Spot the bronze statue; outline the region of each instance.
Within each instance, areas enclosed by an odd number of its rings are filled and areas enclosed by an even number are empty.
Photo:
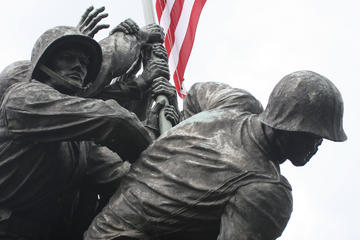
[[[334,141],[346,141],[346,136],[342,128],[343,103],[340,93],[328,79],[312,71],[298,71],[285,76],[274,88],[265,111],[258,100],[244,90],[232,88],[225,84],[211,82],[195,84],[190,90],[184,102],[184,114],[185,120],[165,133],[144,151],[131,167],[130,171],[124,177],[120,186],[108,204],[94,220],[84,236],[86,240],[99,239],[160,239],[164,240],[185,239],[216,239],[220,240],[237,239],[258,239],[264,240],[275,239],[280,236],[290,217],[292,210],[291,186],[280,172],[280,164],[288,159],[296,166],[301,166],[307,163],[314,154],[324,138]]]
[[[84,183],[105,201],[117,187],[122,177],[129,169],[129,162],[133,162],[139,155],[153,140],[156,128],[151,119],[147,121],[153,128],[146,127],[135,114],[122,107],[114,100],[101,100],[93,98],[102,91],[111,80],[123,74],[139,57],[143,45],[164,41],[161,27],[153,26],[135,34],[126,33],[129,21],[123,23],[113,30],[110,36],[103,40],[100,45],[91,36],[106,25],[96,25],[106,15],[100,14],[103,10],[95,10],[95,14],[90,14],[91,8],[85,14],[77,28],[66,26],[51,28],[40,36],[33,49],[31,61],[22,61],[12,64],[1,73],[2,101],[1,100],[0,167],[0,238],[13,239],[72,239],[72,225],[76,224],[73,217],[78,208],[79,195]],[[153,72],[147,71],[149,78],[142,80],[151,93],[152,80],[160,78],[162,88],[152,94],[166,94],[163,90],[168,84],[156,68],[164,69],[168,66],[158,61],[151,64]],[[177,113],[173,107],[167,106],[170,118],[177,122]],[[151,117],[156,116],[158,110],[153,110]]]

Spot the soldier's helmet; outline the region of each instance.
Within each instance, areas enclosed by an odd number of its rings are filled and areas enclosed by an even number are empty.
[[[28,60],[25,60],[21,61],[17,61],[9,65],[5,68],[3,70],[0,74],[0,97],[4,95],[5,91],[11,86],[16,83],[25,82],[29,80],[29,76],[28,76],[31,69],[31,62]]]
[[[310,133],[320,137],[339,142],[347,140],[346,134],[343,129],[343,101],[339,91],[332,82],[323,76],[311,71],[298,71],[285,76],[275,87],[270,95],[268,104],[264,112],[260,114],[260,119],[264,124],[276,129],[280,130],[301,132]]]
[[[65,46],[69,46],[79,48],[85,52],[89,57],[89,64],[87,67],[88,72],[84,80],[85,85],[90,83],[94,81],[99,72],[101,66],[102,60],[102,51],[100,45],[93,39],[83,34],[74,27],[66,26],[58,26],[48,30],[39,37],[35,44],[33,48],[31,57],[32,69],[30,76],[32,78],[41,81],[41,77],[44,75],[40,67],[41,64],[46,64],[52,54],[57,50]]]

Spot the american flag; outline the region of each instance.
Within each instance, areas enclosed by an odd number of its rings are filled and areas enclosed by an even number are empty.
[[[165,39],[165,47],[169,56],[169,64],[170,72],[173,77],[176,88],[178,93],[181,98],[184,98],[187,92],[183,86],[184,76],[185,69],[193,46],[197,26],[201,12],[207,0],[156,0],[155,6],[159,24],[163,27],[166,34]]]

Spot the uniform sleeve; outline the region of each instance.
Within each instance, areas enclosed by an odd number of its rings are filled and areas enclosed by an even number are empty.
[[[108,200],[119,186],[122,178],[129,170],[131,165],[127,161],[123,161],[118,155],[106,147],[98,145],[94,143],[90,143],[90,147],[88,155],[87,163],[86,178],[86,182],[90,184],[95,189],[97,193],[101,194],[104,198]]]
[[[143,122],[147,117],[151,108],[153,101],[151,94],[151,91],[147,91],[144,87],[144,82],[140,76],[137,77],[133,76],[134,77],[126,80],[122,77],[120,77],[112,84],[106,87],[102,93],[98,97],[105,100],[109,99],[113,99],[117,101],[121,106],[132,112],[136,114],[138,118]]]
[[[2,108],[5,113],[9,136],[17,140],[35,142],[45,142],[79,140],[93,140],[98,143],[108,147],[122,156],[134,160],[139,154],[143,150],[150,144],[151,138],[146,129],[134,114],[121,107],[113,100],[105,101],[94,99],[75,97],[62,94],[47,85],[35,81],[28,83],[24,83],[18,84],[11,88],[4,99]]]
[[[217,240],[259,240],[268,239],[270,240],[278,238],[282,233],[286,226],[292,211],[292,203],[291,190],[288,189],[279,184],[269,183],[252,183],[239,188],[233,197],[230,199],[225,208],[221,220],[220,233]]]
[[[188,118],[195,114],[199,113],[199,112],[213,109],[236,108],[240,111],[245,111],[257,114],[262,112],[263,108],[260,102],[248,92],[244,90],[236,88],[233,88],[226,84],[213,82],[203,82],[194,84],[189,91],[184,101],[183,109],[184,117]]]
[[[102,49],[103,56],[101,68],[99,73],[96,79],[91,86],[86,92],[83,96],[96,96],[103,90],[106,85],[110,84],[111,80],[126,73],[128,69],[130,69],[135,62],[139,60],[143,43],[137,39],[134,35],[128,35],[121,32],[117,32],[100,41],[99,43]]]
[[[130,164],[128,162],[124,161],[115,153],[106,147],[97,145],[93,143],[90,146],[89,154],[87,161],[87,171],[86,175],[94,184],[101,185],[116,182],[121,178],[128,172],[130,168]]]
[[[117,78],[116,78],[112,84],[105,87],[104,89],[97,97],[105,100],[109,99],[113,99],[117,101],[122,107],[124,102],[125,103],[129,102],[133,100],[141,100],[142,98],[143,91],[135,76],[130,76],[129,79],[131,80],[126,80],[124,79],[125,75],[122,76]]]

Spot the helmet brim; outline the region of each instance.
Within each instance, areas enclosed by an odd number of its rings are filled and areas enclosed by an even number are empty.
[[[37,60],[33,63],[35,67],[34,68],[31,77],[35,79],[40,76],[40,70],[39,68],[40,64],[45,64],[56,50],[60,49],[65,46],[68,46],[82,49],[85,54],[89,56],[89,63],[87,67],[87,74],[84,80],[84,83],[87,84],[94,81],[99,73],[102,61],[102,51],[100,45],[93,39],[85,35],[81,35],[69,34],[70,35],[65,35],[58,38],[51,43],[43,52]]]

